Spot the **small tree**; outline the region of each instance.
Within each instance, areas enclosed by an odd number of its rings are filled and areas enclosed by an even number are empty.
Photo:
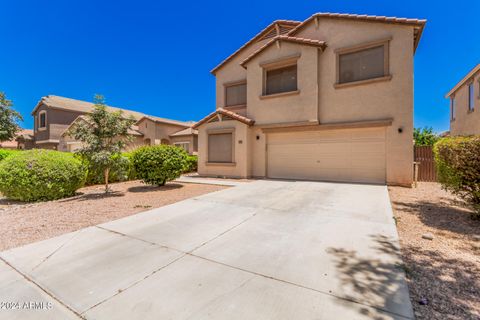
[[[13,104],[12,101],[7,99],[4,92],[0,92],[0,141],[6,141],[11,140],[15,138],[20,128],[17,122],[23,120],[22,116],[16,111],[12,108]]]
[[[414,137],[415,145],[422,146],[433,146],[440,138],[438,135],[433,132],[433,128],[429,127],[425,127],[423,128],[414,128],[414,132],[413,133]]]
[[[128,135],[128,130],[136,121],[132,118],[124,118],[122,111],[109,112],[104,102],[104,98],[100,95],[95,95],[95,104],[92,113],[85,116],[84,121],[78,121],[75,125],[71,127],[68,133],[73,138],[82,142],[82,147],[75,152],[80,155],[89,162],[89,164],[95,166],[104,172],[105,188],[105,192],[109,192],[109,174],[112,168],[117,165],[117,161],[121,160],[121,151],[125,146],[126,142],[131,141],[131,136]]]

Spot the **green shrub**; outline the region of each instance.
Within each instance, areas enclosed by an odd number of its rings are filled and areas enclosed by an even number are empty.
[[[131,171],[132,167],[133,167],[129,158],[129,155],[124,154],[120,155],[114,155],[113,157],[115,160],[110,170],[109,178],[109,182],[119,182],[129,180],[134,180],[135,178]],[[88,171],[87,176],[86,183],[87,185],[104,184],[105,180],[103,168],[99,168],[99,167],[93,164],[88,163],[88,160],[84,160]]]
[[[182,149],[174,146],[166,145],[158,145],[154,146],[147,146],[141,147],[133,152],[132,158],[137,177],[147,184],[159,185],[163,185],[168,181],[174,180],[180,176],[184,170],[186,165],[187,153]]]
[[[198,157],[195,155],[188,155],[186,161],[185,169],[184,172],[186,173],[193,172],[197,171],[198,167]]]
[[[15,200],[26,201],[52,200],[74,195],[76,190],[80,188],[85,182],[86,171],[81,161],[75,158],[73,154],[60,152],[51,150],[32,150],[20,152],[9,157],[0,163],[0,190],[7,198]]]
[[[439,181],[442,185],[442,187],[463,199],[474,209],[475,213],[474,218],[480,218],[480,136],[473,136],[471,137],[454,137],[444,138],[437,142],[434,147],[435,159]]]
[[[20,150],[10,149],[0,149],[0,161],[1,161],[10,156],[19,153],[17,152],[21,152]]]

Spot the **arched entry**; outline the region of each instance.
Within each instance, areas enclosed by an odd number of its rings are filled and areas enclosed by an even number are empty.
[[[161,139],[161,144],[164,145],[169,145],[170,143],[171,142],[167,139]]]

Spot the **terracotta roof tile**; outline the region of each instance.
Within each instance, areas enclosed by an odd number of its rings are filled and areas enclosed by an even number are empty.
[[[246,62],[247,63],[257,55],[271,45],[276,41],[282,41],[296,43],[306,45],[315,46],[320,48],[323,50],[327,47],[326,43],[327,42],[318,40],[302,38],[284,35],[280,35],[282,36],[277,36],[273,38],[268,42],[264,45],[255,51],[250,55],[243,60],[240,64],[244,67],[245,67]]]
[[[317,13],[313,15],[291,30],[287,35],[293,36],[307,24],[316,18],[323,18],[346,19],[353,19],[361,21],[371,22],[388,23],[410,25],[416,27],[416,30],[414,34],[415,49],[416,49],[425,25],[428,20],[422,19],[410,18],[392,17],[371,15],[361,14],[337,13],[332,13],[326,12],[324,13]]]
[[[43,104],[48,107],[72,111],[82,113],[88,113],[92,111],[94,104],[90,102],[52,95],[49,95],[42,97],[37,106],[33,109],[32,114],[33,115],[39,106]],[[143,113],[139,112],[115,107],[107,106],[108,111],[122,111],[127,117],[131,116],[138,121],[145,117],[150,117],[154,121],[168,123],[187,127],[191,126],[195,122],[186,122],[174,120],[147,115]]]
[[[174,133],[169,136],[177,136],[194,135],[198,135],[198,130],[196,130],[191,127],[184,129]]]
[[[250,126],[254,124],[255,121],[246,117],[240,115],[236,113],[222,108],[219,108],[215,110],[215,111],[208,115],[204,118],[197,122],[192,128],[196,129],[197,128],[201,125],[207,122],[218,114],[220,114],[228,116],[235,120],[239,121],[246,124]]]

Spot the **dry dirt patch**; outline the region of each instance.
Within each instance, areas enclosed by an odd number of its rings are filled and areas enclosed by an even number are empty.
[[[90,226],[117,219],[200,195],[224,189],[224,186],[186,183],[170,183],[162,187],[149,186],[137,181],[111,184],[112,192],[105,194],[103,186],[91,186],[80,189],[77,196],[54,201],[34,203],[13,202],[0,198],[0,251],[49,238]]]
[[[389,187],[390,196],[397,224],[412,302],[417,319],[480,319],[480,238],[480,222],[470,219],[470,212],[460,200],[442,189],[438,183],[419,183],[418,188]],[[434,236],[432,241],[421,237],[428,233]],[[428,304],[424,305],[418,303],[422,300]]]

